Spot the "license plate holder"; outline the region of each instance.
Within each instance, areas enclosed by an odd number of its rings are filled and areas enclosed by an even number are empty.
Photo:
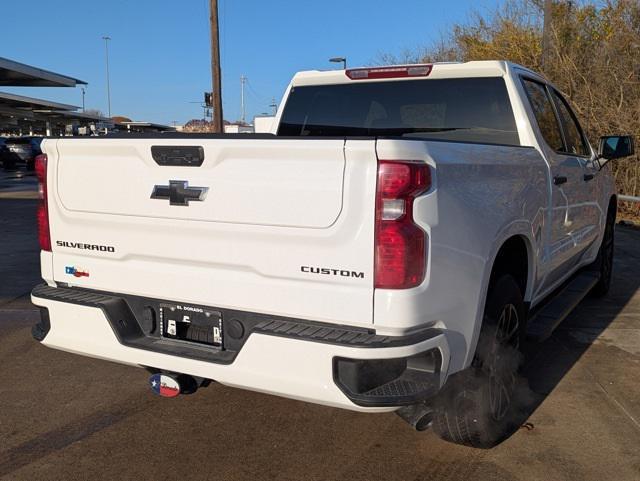
[[[210,308],[201,306],[171,303],[162,303],[160,307],[160,334],[163,338],[183,341],[205,345],[220,349],[223,347],[223,329],[222,316],[220,312]]]

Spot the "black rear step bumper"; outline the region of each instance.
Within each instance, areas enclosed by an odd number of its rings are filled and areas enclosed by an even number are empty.
[[[193,343],[168,339],[160,336],[155,319],[159,306],[168,301],[72,287],[53,287],[42,284],[32,290],[33,298],[91,307],[101,309],[119,343],[129,347],[218,364],[231,365],[252,334],[282,337],[302,341],[369,350],[412,346],[443,335],[442,329],[431,328],[403,336],[378,335],[374,329],[338,325],[300,319],[277,317],[256,313],[216,308],[222,316],[225,331],[222,349]],[[413,404],[430,398],[439,390],[441,383],[442,356],[440,350],[436,348],[401,358],[387,359],[353,359],[345,357],[333,357],[333,366],[326,366],[333,371],[334,382],[343,394],[356,405],[366,407],[389,407]],[[48,310],[41,307],[42,319],[32,330],[33,338],[43,342],[51,326]]]
[[[440,388],[442,361],[442,355],[438,349],[432,349],[409,357],[389,359],[365,360],[335,357],[333,361],[333,371],[334,381],[337,386],[351,401],[360,406],[369,407],[392,406],[402,406],[416,404],[427,400],[435,396]]]

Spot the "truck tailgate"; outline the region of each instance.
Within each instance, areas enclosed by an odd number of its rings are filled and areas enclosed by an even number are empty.
[[[343,151],[344,140],[333,140],[311,142],[258,140],[215,140],[204,144],[206,163],[199,167],[159,166],[151,156],[151,146],[167,145],[167,141],[138,141],[95,139],[97,140],[59,141],[58,184],[61,205],[68,211],[209,222],[315,228],[327,228],[336,221],[342,207],[343,176],[345,163]],[[169,179],[188,180],[190,185],[205,186],[209,189],[205,202],[193,202],[186,208],[176,208],[167,202],[149,201],[153,185],[168,185]]]
[[[124,138],[47,140],[43,145],[48,156],[49,210],[53,251],[53,280],[105,291],[339,323],[372,324],[374,215],[376,167],[374,140],[314,139],[266,139],[234,137],[208,138],[187,137],[174,139]],[[180,146],[201,147],[205,158],[201,166],[161,166],[152,155],[152,146]],[[168,195],[151,198],[155,187],[166,194],[171,181],[206,190],[201,199],[192,199],[184,205],[171,205]],[[72,272],[89,274],[76,277]]]

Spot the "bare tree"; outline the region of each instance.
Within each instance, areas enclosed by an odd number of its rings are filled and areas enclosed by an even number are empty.
[[[640,2],[636,0],[586,0],[582,1],[509,0],[489,14],[474,13],[466,23],[457,24],[438,42],[426,48],[416,48],[413,53],[426,62],[449,60],[467,61],[472,60],[503,59],[513,61],[543,73],[571,100],[592,143],[602,135],[616,133],[640,134]],[[613,169],[619,192],[631,195],[640,195],[640,162],[636,159],[613,163]],[[545,3],[547,8],[547,51],[542,62]],[[640,216],[640,206],[622,205],[622,213]],[[378,59],[385,63],[399,58],[392,55],[379,55]],[[399,59],[408,57],[404,52]]]

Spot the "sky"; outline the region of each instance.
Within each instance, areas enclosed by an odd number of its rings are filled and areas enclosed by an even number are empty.
[[[201,102],[205,91],[211,90],[210,48],[208,0],[67,0],[63,1],[37,0],[3,1],[3,27],[0,31],[0,56],[87,81],[85,107],[107,113],[107,100],[104,35],[110,36],[109,53],[112,115],[121,115],[137,120],[179,125],[193,118],[202,118]],[[233,121],[240,118],[240,75],[248,77],[245,93],[247,119],[269,111],[272,97],[279,103],[292,75],[299,70],[339,68],[327,61],[330,57],[347,56],[349,66],[372,65],[382,52],[396,54],[435,42],[454,23],[466,20],[472,11],[486,12],[494,9],[500,0],[391,0],[278,0],[219,0],[219,10],[224,118]],[[79,88],[4,88],[8,92],[82,106],[82,94]]]

